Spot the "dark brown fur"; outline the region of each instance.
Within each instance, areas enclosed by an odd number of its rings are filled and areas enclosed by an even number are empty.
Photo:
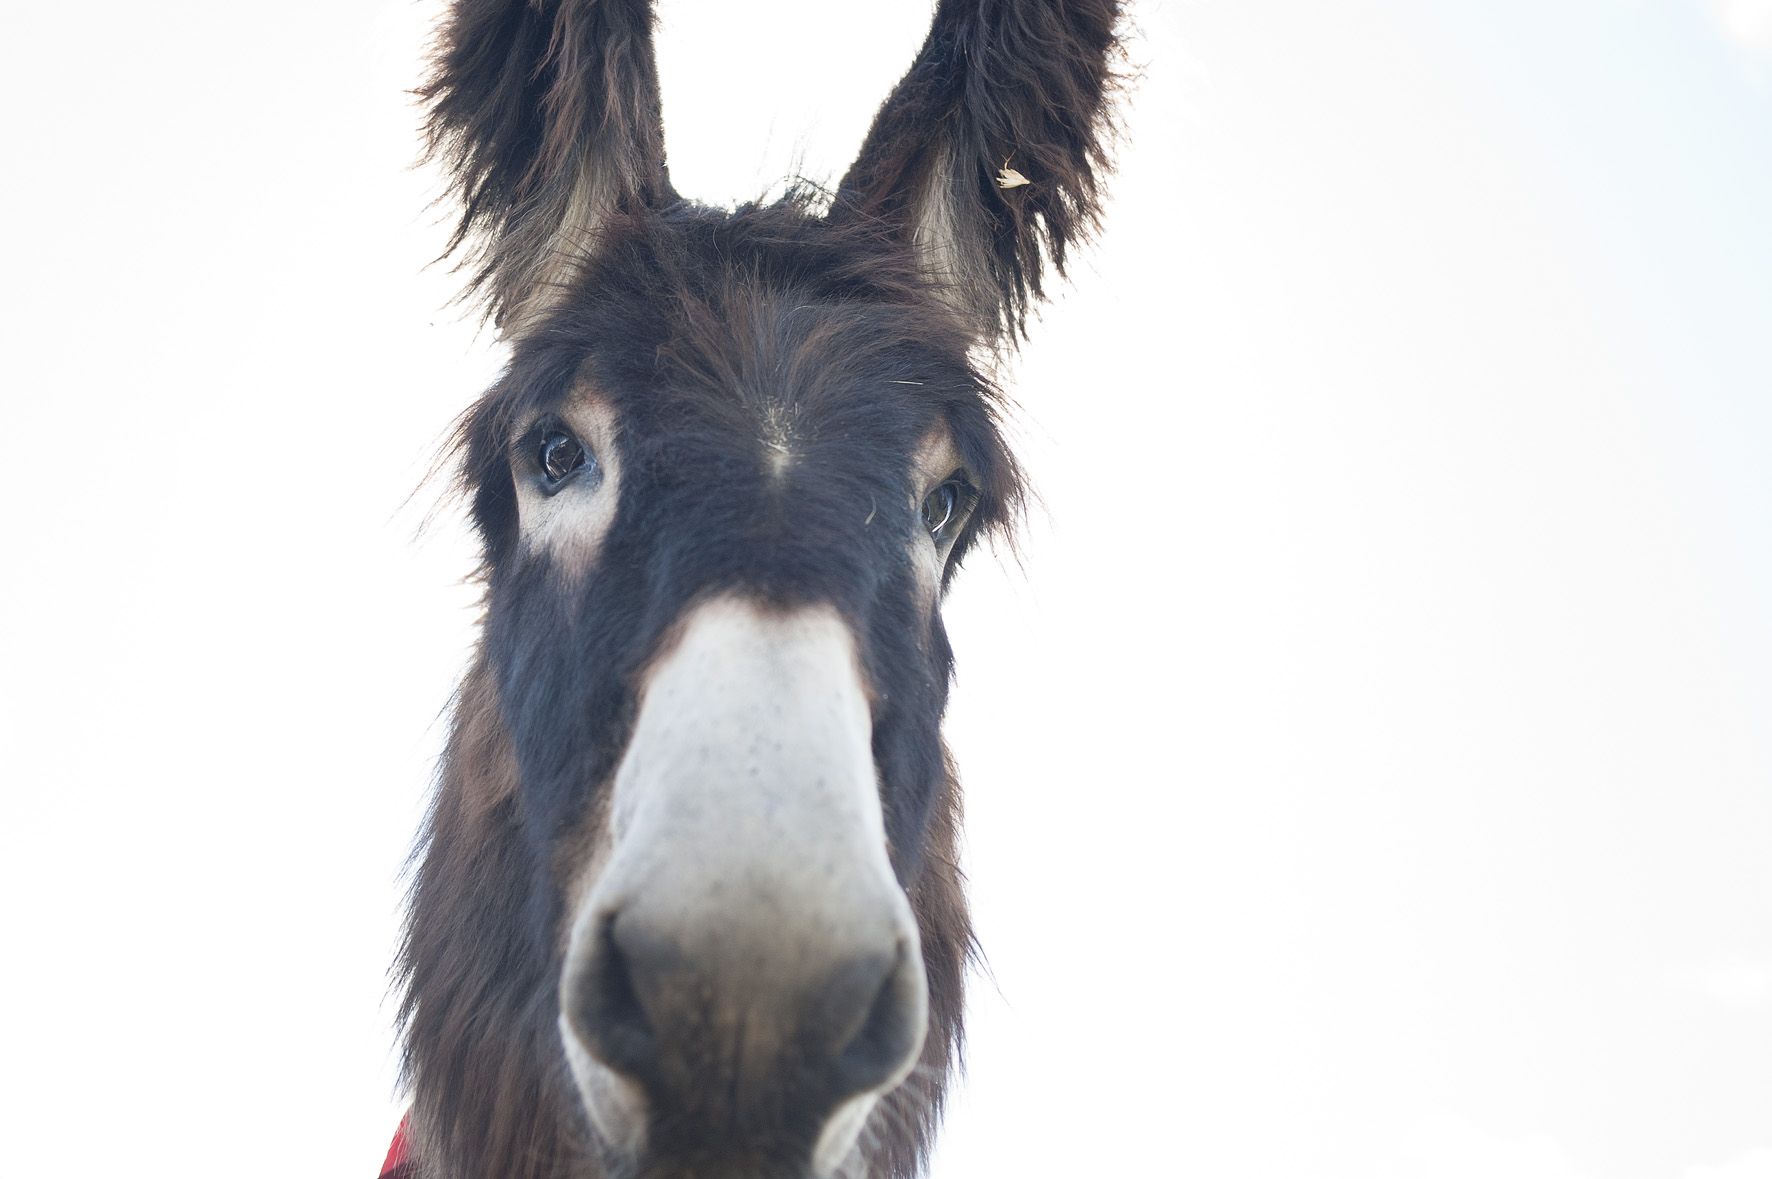
[[[666,170],[647,0],[455,0],[426,87],[430,149],[456,180],[463,209],[451,247],[470,250],[470,282],[515,348],[511,369],[464,420],[461,476],[484,544],[488,597],[485,641],[459,692],[435,802],[418,851],[400,971],[406,1073],[413,1097],[417,1179],[622,1179],[590,1132],[555,1031],[566,896],[602,844],[603,787],[632,726],[638,677],[688,603],[712,587],[737,586],[773,601],[830,601],[856,629],[875,713],[875,752],[892,857],[917,919],[930,994],[929,1030],[917,1072],[876,1107],[861,1140],[867,1179],[905,1179],[923,1167],[962,1034],[962,979],[973,941],[956,857],[961,793],[938,732],[952,664],[945,633],[916,596],[901,558],[918,525],[906,465],[919,439],[945,430],[978,488],[978,505],[942,571],[943,587],[976,539],[1011,522],[1024,488],[998,430],[996,393],[972,362],[977,350],[1012,342],[1043,282],[1097,221],[1118,6],[1113,0],[942,0],[923,51],[888,101],[825,213],[803,187],[778,203],[719,212],[678,199]],[[516,545],[512,436],[590,381],[621,421],[622,503],[592,588],[575,599],[546,565]],[[791,418],[802,453],[783,498],[756,482],[755,425],[771,413]],[[797,1172],[779,1161],[722,1160],[719,1179],[777,1179]],[[675,1162],[643,1179],[702,1179],[699,1168]],[[995,176],[1007,164],[1030,183],[1002,190]]]
[[[586,247],[581,235],[612,212],[657,204],[675,196],[666,174],[650,3],[537,1],[457,2],[440,37],[433,78],[419,93],[431,104],[427,128],[430,154],[454,176],[461,195],[461,215],[449,249],[475,244],[469,290],[485,295],[500,320],[537,292],[560,281],[556,263],[571,260]]]
[[[928,37],[915,63],[878,114],[860,155],[840,184],[835,219],[858,215],[883,218],[910,233],[933,222],[951,221],[952,260],[937,271],[982,337],[1010,336],[1024,329],[1028,309],[1043,294],[1042,275],[1047,258],[1062,276],[1069,248],[1091,235],[1100,215],[1099,177],[1108,165],[1119,12],[1117,0],[1066,0],[1062,3],[1029,3],[1024,0],[941,0]],[[996,178],[1007,167],[1027,178],[1028,184],[1004,189]]]

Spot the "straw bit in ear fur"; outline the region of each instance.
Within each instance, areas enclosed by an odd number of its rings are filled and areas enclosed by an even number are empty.
[[[1000,189],[1011,189],[1030,184],[1028,178],[1006,164],[997,172],[996,183]]]

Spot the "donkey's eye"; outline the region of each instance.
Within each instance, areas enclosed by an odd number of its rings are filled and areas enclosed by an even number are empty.
[[[563,482],[574,473],[586,465],[588,458],[585,448],[574,436],[562,429],[552,428],[543,433],[539,439],[537,455],[538,465],[549,485],[554,486]]]
[[[924,526],[933,538],[940,542],[946,541],[957,529],[977,494],[971,484],[962,476],[956,474],[931,491],[922,504],[921,515]]]

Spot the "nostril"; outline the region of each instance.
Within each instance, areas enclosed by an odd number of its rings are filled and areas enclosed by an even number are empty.
[[[616,917],[607,918],[597,935],[593,952],[577,972],[569,997],[569,1009],[575,1032],[593,1055],[614,1070],[639,1078],[648,1074],[657,1061],[657,1038],[642,1001],[631,962],[618,937]]]
[[[926,1034],[928,1000],[915,930],[873,940],[855,937],[836,947],[805,938],[766,948],[760,936],[723,942],[709,935],[692,940],[653,913],[624,908],[576,930],[560,997],[570,1064],[594,1079],[601,1072],[631,1081],[654,1100],[696,1101],[713,1075],[794,1077],[808,1100],[834,1102],[889,1086],[910,1070]]]
[[[844,1095],[880,1088],[908,1067],[921,1047],[926,1030],[926,998],[923,992],[922,973],[910,957],[911,949],[901,942],[890,966],[879,978],[858,1029],[842,1047],[833,1063],[835,1086]]]

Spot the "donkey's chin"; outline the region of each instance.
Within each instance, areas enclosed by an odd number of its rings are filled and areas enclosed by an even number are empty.
[[[640,1083],[602,1063],[587,1051],[564,1016],[559,1023],[563,1047],[583,1107],[611,1174],[622,1179],[830,1179],[857,1155],[863,1128],[878,1102],[902,1081],[902,1074],[873,1090],[851,1095],[827,1113],[787,1110],[772,1118],[728,1111],[712,1116],[659,1107]]]
[[[618,1157],[636,1159],[646,1150],[648,1136],[648,1104],[642,1088],[633,1080],[604,1065],[589,1053],[575,1034],[567,1017],[562,1013],[559,1024],[565,1056],[589,1121],[604,1146]]]
[[[570,1068],[588,1120],[600,1144],[608,1172],[619,1179],[830,1179],[857,1155],[862,1130],[880,1098],[895,1085],[844,1099],[809,1135],[805,1124],[819,1120],[788,1116],[775,1126],[740,1117],[723,1118],[724,1127],[677,1112],[663,1114],[649,1101],[642,1086],[592,1057],[577,1041],[566,1020],[562,1019],[562,1038]]]
[[[856,1152],[861,1132],[869,1115],[883,1093],[860,1094],[845,1102],[829,1117],[819,1135],[812,1153],[812,1164],[815,1174],[832,1175]]]

